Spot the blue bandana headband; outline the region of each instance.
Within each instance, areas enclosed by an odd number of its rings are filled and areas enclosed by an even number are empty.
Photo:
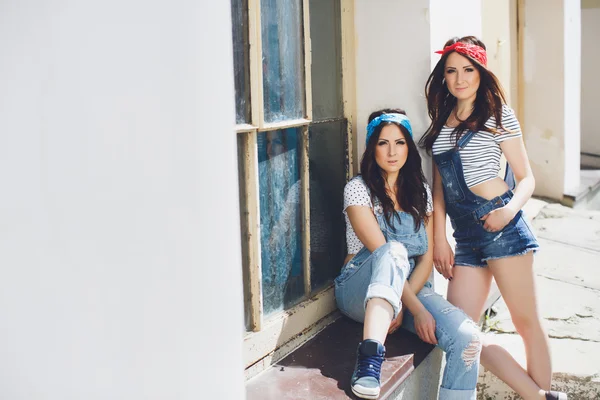
[[[412,136],[412,130],[411,126],[410,121],[406,115],[397,113],[390,113],[388,114],[383,114],[375,118],[368,124],[367,129],[366,142],[367,144],[376,127],[380,125],[383,122],[393,122],[402,125],[408,132]]]

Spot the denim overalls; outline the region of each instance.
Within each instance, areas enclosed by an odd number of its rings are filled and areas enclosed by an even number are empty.
[[[393,230],[386,222],[380,202],[375,198],[373,210],[386,242],[372,253],[365,246],[344,266],[340,274],[335,280],[335,294],[338,307],[342,313],[358,322],[364,322],[366,302],[372,298],[383,298],[391,304],[396,318],[401,308],[401,298],[404,284],[414,269],[418,257],[427,251],[428,241],[423,222],[415,233],[414,218],[406,212],[397,212],[401,219],[392,218]],[[479,328],[464,313],[433,291],[428,281],[416,296],[436,321],[436,336],[439,347],[446,352],[446,361],[439,398],[443,400],[475,400],[481,345]],[[406,308],[404,315],[402,327],[415,333],[414,318]]]
[[[380,228],[387,242],[386,247],[392,247],[390,253],[392,257],[403,257],[400,272],[400,281],[392,283],[393,290],[389,289],[388,276],[384,277],[385,285],[371,288],[371,294],[368,298],[358,293],[351,293],[352,300],[346,297],[345,303],[351,303],[348,315],[352,318],[361,322],[364,317],[364,306],[370,297],[377,297],[387,299],[392,305],[396,316],[400,310],[400,300],[399,295],[402,291],[404,282],[410,275],[415,266],[416,258],[427,251],[428,243],[424,225],[420,224],[416,233],[412,214],[400,211],[396,211],[400,221],[395,217],[391,220],[393,228],[388,225],[383,213],[383,208],[378,199],[374,199],[373,210]],[[346,281],[359,271],[365,262],[371,258],[380,256],[381,246],[373,254],[364,246],[344,267],[335,281],[336,285]],[[390,242],[399,242],[403,246],[390,245]],[[343,292],[337,297],[339,303]],[[356,313],[351,311],[356,306]]]
[[[476,131],[469,131],[458,140],[457,148],[433,156],[442,180],[446,212],[450,217],[456,241],[455,265],[478,267],[487,267],[487,260],[520,255],[539,248],[537,241],[520,210],[516,215],[500,232],[488,232],[483,228],[484,222],[480,219],[493,210],[505,206],[513,196],[512,190],[515,186],[514,174],[507,164],[505,180],[510,189],[506,193],[489,200],[476,195],[466,186],[459,150],[463,149],[476,134]]]

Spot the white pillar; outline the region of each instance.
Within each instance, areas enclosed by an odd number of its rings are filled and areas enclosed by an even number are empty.
[[[133,0],[78,1],[8,0],[0,2],[0,228],[0,398],[18,400],[244,399],[242,356],[243,322],[233,73],[232,66],[230,3],[187,0],[165,2]]]
[[[580,100],[581,33],[580,0],[527,0],[523,6],[523,40],[522,123],[526,145],[536,180],[536,189],[535,194],[560,200],[566,192],[579,186]]]
[[[565,162],[565,184],[564,193],[571,192],[577,189],[580,183],[581,125],[581,5],[580,0],[564,0],[565,48],[564,62],[565,66],[565,120],[564,124]]]
[[[598,111],[600,103],[600,79],[598,73],[600,62],[600,46],[598,42],[600,38],[600,1],[589,1],[584,5],[582,2],[582,49],[586,49],[582,52],[582,74],[581,78],[582,84],[581,107],[581,129],[582,141],[581,139],[582,152],[600,157],[600,136],[598,133]],[[591,157],[588,162],[593,165],[599,163],[600,159],[596,157]]]

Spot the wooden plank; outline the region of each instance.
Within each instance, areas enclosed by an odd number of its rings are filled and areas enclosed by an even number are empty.
[[[341,35],[342,41],[341,45],[342,57],[342,86],[343,108],[344,115],[347,120],[348,167],[347,180],[358,173],[358,155],[354,132],[357,125],[356,108],[356,74],[355,49],[354,4],[354,0],[341,0]]]
[[[600,0],[581,0],[581,7],[582,9],[595,8],[600,8]]]
[[[524,125],[524,85],[520,84],[524,82],[524,41],[525,15],[525,7],[524,0],[517,0],[517,54],[518,59],[517,76],[517,86],[518,90],[517,97],[517,105],[516,114],[522,127]],[[526,137],[526,132],[523,132],[523,136]]]
[[[311,295],[311,274],[310,243],[310,187],[309,164],[309,148],[308,127],[306,126],[301,129],[301,197],[302,219],[303,223],[302,228],[302,241],[303,261],[304,283],[304,290],[307,297]]]
[[[260,16],[261,9],[260,0],[248,0],[249,37],[250,51],[250,86],[251,96],[250,94],[252,124],[262,129],[264,122],[264,105],[262,59],[261,21]]]
[[[242,188],[240,205],[241,211],[242,250],[244,255],[243,265],[244,277],[247,285],[247,297],[245,301],[249,302],[250,313],[249,317],[250,329],[254,331],[260,331],[263,317],[261,283],[260,232],[260,220],[258,176],[257,133],[255,132],[241,133],[242,137],[242,157],[240,161],[243,163],[240,184]]]
[[[256,131],[257,127],[253,125],[249,124],[237,124],[235,128],[235,132],[237,133],[241,133],[248,132]]]
[[[306,119],[312,120],[312,51],[311,47],[310,24],[309,0],[303,0],[303,16],[304,38],[304,55],[305,89],[305,111]]]
[[[259,129],[262,131],[268,131],[284,129],[296,127],[301,126],[307,125],[312,121],[305,119],[296,119],[283,121],[278,122],[266,123]]]

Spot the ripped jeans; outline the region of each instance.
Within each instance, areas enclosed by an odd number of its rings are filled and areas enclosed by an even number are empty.
[[[342,313],[359,322],[364,322],[366,302],[373,297],[386,299],[392,306],[396,317],[401,308],[401,296],[405,281],[412,271],[406,250],[402,244],[397,242],[388,242],[371,253],[362,250],[346,264],[335,281],[335,292],[337,305]],[[446,354],[446,363],[439,395],[440,400],[475,400],[481,348],[481,332],[474,322],[462,311],[433,291],[428,281],[417,296],[436,321],[436,329],[435,333],[439,346]],[[402,327],[415,333],[414,318],[409,311],[405,309]]]

